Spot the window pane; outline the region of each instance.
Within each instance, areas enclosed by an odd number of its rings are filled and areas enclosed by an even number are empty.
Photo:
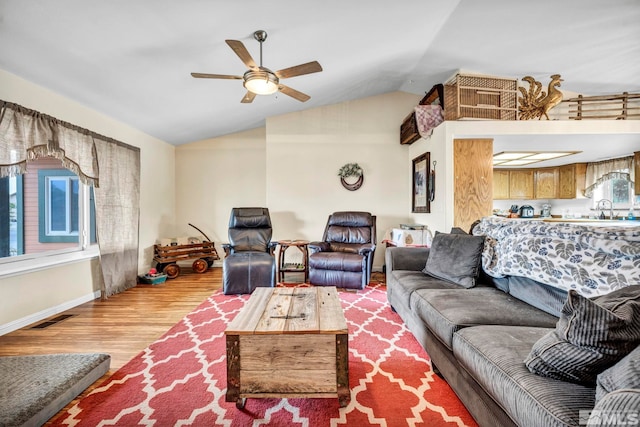
[[[49,231],[53,234],[67,233],[67,179],[63,178],[49,178],[50,185],[49,188],[49,201],[50,205],[49,214],[49,220],[50,222]]]
[[[628,181],[619,179],[610,180],[612,189],[612,200],[614,204],[629,204],[629,187],[630,183]]]
[[[79,180],[76,178],[72,178],[70,183],[71,189],[70,214],[70,230],[73,234],[77,234],[79,230]]]

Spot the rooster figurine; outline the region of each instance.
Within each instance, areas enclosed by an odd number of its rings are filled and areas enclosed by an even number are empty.
[[[548,112],[562,101],[563,95],[561,91],[557,89],[561,84],[562,80],[560,74],[555,74],[551,76],[551,80],[548,86],[548,94],[541,90],[542,84],[529,75],[521,79],[529,83],[529,87],[528,91],[521,87],[518,88],[522,95],[519,99],[519,116],[520,120],[526,120],[538,118],[540,120],[543,115],[549,120]]]

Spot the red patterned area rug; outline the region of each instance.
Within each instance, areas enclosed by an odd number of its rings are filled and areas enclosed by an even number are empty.
[[[347,407],[340,408],[337,399],[248,399],[243,410],[225,401],[226,375],[225,327],[244,305],[249,296],[227,296],[216,292],[157,341],[151,345],[66,412],[57,416],[51,425],[58,426],[96,426],[100,425],[139,426],[295,426],[304,427],[327,426],[473,426],[477,425],[445,381],[435,375],[431,368],[429,357],[387,303],[385,285],[374,284],[359,292],[339,292],[349,330],[349,369],[351,400]]]

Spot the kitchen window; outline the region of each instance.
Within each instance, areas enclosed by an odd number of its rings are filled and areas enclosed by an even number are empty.
[[[592,200],[594,209],[597,209],[599,201],[605,199],[611,201],[613,210],[627,210],[631,208],[637,209],[640,208],[640,195],[635,195],[633,182],[631,182],[625,179],[617,179],[613,178],[603,182],[593,190]]]

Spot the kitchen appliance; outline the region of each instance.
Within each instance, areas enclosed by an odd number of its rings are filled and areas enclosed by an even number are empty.
[[[542,205],[541,216],[543,218],[547,218],[551,217],[551,211],[550,213],[551,207],[551,205],[549,204],[544,204]]]
[[[524,205],[520,207],[520,211],[519,214],[521,218],[533,218],[534,216],[534,208],[528,205]]]

